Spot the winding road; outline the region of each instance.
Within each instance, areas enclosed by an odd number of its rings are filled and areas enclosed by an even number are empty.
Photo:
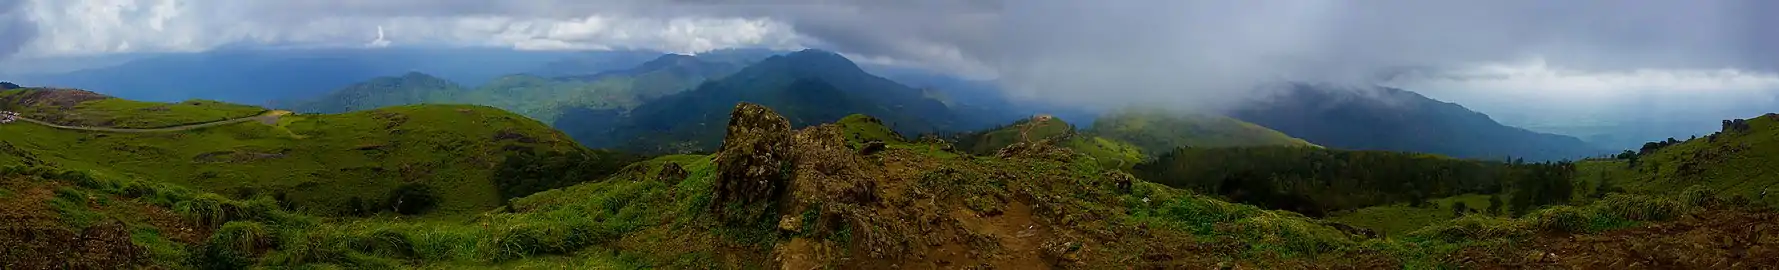
[[[280,110],[271,110],[259,115],[247,117],[211,122],[193,124],[161,128],[139,129],[77,126],[64,126],[21,116],[16,119],[58,129],[104,132],[133,133],[144,133],[184,131],[202,128],[241,123],[252,121],[259,121],[266,124],[275,124],[280,117],[291,113],[290,111]]]

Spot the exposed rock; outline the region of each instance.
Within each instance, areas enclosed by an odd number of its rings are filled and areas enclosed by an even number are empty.
[[[787,233],[796,233],[801,231],[803,222],[800,216],[796,215],[784,215],[781,219],[778,225],[778,229]]]
[[[541,141],[537,139],[518,132],[511,129],[505,129],[497,132],[493,137],[493,141],[502,141],[515,140],[522,143],[538,143]]]
[[[1066,148],[1058,147],[1047,140],[1032,142],[1017,142],[1002,148],[997,152],[996,156],[1000,158],[1023,158],[1044,159],[1065,162],[1071,162],[1074,156],[1074,152]]]
[[[1126,194],[1130,193],[1135,178],[1127,173],[1116,171],[1108,171],[1104,174],[1104,178],[1113,181],[1118,193],[1122,194]]]
[[[870,155],[881,151],[886,149],[887,145],[885,142],[877,140],[873,140],[865,143],[863,145],[858,151],[860,155]]]
[[[677,163],[669,162],[664,165],[661,168],[657,173],[655,178],[670,185],[675,185],[686,178],[690,173]]]
[[[871,175],[865,172],[859,155],[847,148],[842,127],[829,124],[804,129],[797,132],[793,137],[794,152],[797,157],[794,188],[798,198],[855,204],[864,204],[876,202],[875,185],[870,179]]]
[[[790,122],[770,109],[760,105],[745,102],[737,105],[732,112],[721,149],[714,161],[718,167],[718,176],[715,180],[711,207],[715,209],[719,217],[726,218],[751,219],[763,214],[764,204],[776,200],[787,185],[793,165],[791,130]],[[741,213],[729,213],[723,210],[733,204],[739,204]]]

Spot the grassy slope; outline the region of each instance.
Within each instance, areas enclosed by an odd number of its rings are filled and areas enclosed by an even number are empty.
[[[1058,145],[1086,155],[1093,158],[1102,165],[1114,168],[1127,169],[1145,160],[1147,156],[1136,146],[1119,140],[1089,135],[1076,131],[1072,125],[1055,118],[1039,121],[1035,118],[1018,121],[1008,126],[968,135],[961,144],[967,152],[982,155],[991,155],[1002,148],[1012,144],[1021,142],[1030,143],[1048,140],[1052,141]]]
[[[287,115],[271,126],[255,122],[173,133],[119,134],[64,131],[35,125],[8,125],[0,128],[0,148],[12,155],[0,155],[0,163],[28,163],[32,160],[114,176],[155,179],[226,194],[285,194],[294,205],[328,215],[345,208],[344,202],[353,196],[380,202],[391,189],[408,181],[430,185],[440,194],[450,194],[434,213],[447,216],[478,212],[500,205],[491,170],[500,164],[509,146],[544,150],[567,150],[578,146],[561,134],[535,121],[490,107],[449,105],[415,105],[334,115]],[[496,140],[496,134],[505,132],[529,137]]]
[[[254,116],[267,111],[259,107],[204,100],[193,100],[177,103],[162,103],[137,101],[115,98],[108,98],[84,101],[70,108],[64,108],[39,102],[34,104],[22,104],[21,99],[35,91],[77,91],[75,90],[52,90],[16,89],[0,92],[0,110],[16,111],[27,117],[68,125],[128,128],[155,128],[224,120]]]
[[[854,167],[797,171],[797,175],[842,176],[857,172],[877,183],[875,203],[836,201],[818,191],[813,199],[801,186],[826,182],[799,182],[792,205],[806,208],[807,224],[834,224],[839,230],[822,230],[816,225],[781,231],[777,217],[767,217],[758,224],[721,224],[708,214],[717,169],[709,155],[669,155],[633,165],[637,168],[602,180],[518,198],[507,211],[486,212],[470,222],[386,219],[323,221],[279,211],[269,200],[236,201],[105,171],[112,167],[80,164],[86,174],[55,173],[18,184],[19,172],[0,172],[0,201],[27,198],[42,185],[78,185],[74,191],[142,204],[170,208],[184,221],[198,221],[200,230],[217,229],[202,245],[137,231],[131,241],[154,251],[151,266],[187,268],[184,262],[219,262],[230,255],[181,259],[199,255],[213,246],[231,250],[265,250],[246,262],[269,266],[301,265],[358,268],[422,267],[427,268],[766,268],[811,260],[830,266],[869,265],[935,266],[948,250],[983,254],[946,259],[965,264],[980,259],[986,264],[1016,268],[1022,263],[1069,260],[1088,266],[1130,266],[1144,268],[1199,268],[1232,263],[1244,268],[1449,268],[1465,262],[1448,255],[1471,248],[1507,246],[1540,232],[1591,232],[1634,225],[1636,221],[1669,219],[1694,208],[1667,198],[1614,196],[1585,207],[1558,207],[1519,220],[1477,216],[1442,222],[1399,238],[1360,240],[1297,214],[1229,203],[1135,179],[1129,192],[1119,191],[1117,179],[1130,177],[1080,158],[1068,162],[1046,159],[970,157],[925,150],[934,146],[892,141],[888,151],[861,159]],[[87,224],[104,216],[75,211],[58,211],[58,226]],[[688,170],[686,179],[666,182],[652,176],[669,162]],[[870,255],[885,249],[935,253],[899,261]],[[57,160],[7,147],[0,158]],[[925,238],[918,230],[962,228],[955,237]],[[325,119],[293,119],[283,128],[303,134],[300,123]],[[933,219],[931,225],[909,219]],[[311,136],[332,137],[325,133],[305,133]]]
[[[1465,203],[1466,207],[1480,213],[1484,212],[1489,206],[1488,195],[1468,194],[1432,200],[1435,204],[1423,207],[1413,207],[1403,204],[1368,207],[1351,212],[1338,214],[1326,219],[1372,230],[1384,235],[1399,236],[1427,226],[1449,220],[1458,217],[1451,208],[1457,202]]]
[[[1769,204],[1779,204],[1779,166],[1775,165],[1779,158],[1779,117],[1770,114],[1748,120],[1750,127],[1749,131],[1720,133],[1715,140],[1706,137],[1702,137],[1667,147],[1640,158],[1635,166],[1629,168],[1624,161],[1590,161],[1581,163],[1579,178],[1599,178],[1601,174],[1611,179],[1621,179],[1616,185],[1630,191],[1658,193],[1676,193],[1691,185],[1702,185],[1723,191],[1725,196],[1738,196]],[[1762,198],[1763,190],[1770,194]]]
[[[1163,110],[1143,109],[1126,109],[1103,116],[1095,121],[1093,126],[1086,132],[1102,137],[1130,143],[1139,147],[1145,152],[1154,155],[1167,152],[1177,147],[1227,147],[1276,145],[1295,146],[1316,146],[1306,141],[1289,136],[1272,129],[1227,117],[1215,116],[1171,113]]]

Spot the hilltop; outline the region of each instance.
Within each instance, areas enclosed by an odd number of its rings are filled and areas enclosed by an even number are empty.
[[[411,72],[401,76],[376,78],[337,89],[323,96],[296,102],[286,102],[284,106],[300,112],[317,113],[340,113],[411,104],[471,104],[497,107],[569,130],[579,130],[577,120],[563,121],[558,120],[585,118],[578,112],[592,110],[626,111],[648,101],[690,89],[707,80],[721,78],[750,63],[746,57],[717,54],[710,57],[725,57],[718,60],[706,60],[691,55],[664,54],[632,67],[608,69],[599,73],[548,77],[528,74],[515,74],[498,77],[472,89],[425,73]]]
[[[1137,146],[1149,155],[1160,155],[1179,147],[1213,148],[1253,146],[1316,146],[1308,142],[1262,126],[1222,116],[1199,114],[1173,113],[1158,109],[1129,108],[1109,113],[1098,118],[1086,132],[1105,138],[1127,142]]]
[[[176,103],[143,102],[112,97],[77,89],[20,88],[0,91],[0,111],[18,112],[34,119],[61,125],[118,128],[159,128],[185,124],[209,122],[254,116],[265,112],[265,108],[204,100],[192,100]]]
[[[529,152],[568,153],[586,151],[564,135],[534,120],[489,107],[460,105],[412,105],[341,114],[287,115],[262,120],[183,131],[132,133],[72,131],[25,123],[6,124],[0,131],[0,164],[17,164],[86,171],[101,177],[151,179],[245,199],[268,195],[291,207],[321,215],[355,215],[381,212],[384,201],[403,190],[426,189],[449,196],[437,201],[436,209],[409,212],[449,216],[480,212],[502,204],[502,183],[494,173],[510,155]],[[53,108],[61,114],[135,119],[140,114],[88,109],[97,105],[136,104],[120,99],[91,99],[65,107]],[[215,110],[202,106],[192,106],[150,115],[168,125],[177,119],[210,122],[209,115],[228,115],[233,106]],[[26,99],[10,99],[2,106],[17,107],[35,104]],[[8,92],[10,97],[45,96],[41,92]],[[26,117],[38,116],[27,110]],[[260,112],[261,108],[240,112]]]
[[[1509,158],[1522,158],[1532,160],[1570,160],[1607,153],[1573,137],[1540,133],[1503,125],[1484,115],[1455,104],[1435,100],[1410,91],[1391,88],[1353,88],[1296,83],[1283,86],[1272,96],[1237,107],[1228,116],[1264,126],[1322,146],[1341,149],[1398,151],[1432,153],[1456,157],[1501,160]]]
[[[1779,168],[1773,165],[1779,163],[1779,114],[1768,114],[1747,119],[1724,120],[1720,131],[1703,137],[1691,138],[1683,141],[1672,139],[1646,143],[1642,148],[1619,155],[1619,160],[1593,160],[1582,163],[1587,173],[1578,173],[1577,177],[1596,185],[1606,182],[1607,188],[1657,193],[1674,193],[1693,185],[1701,185],[1723,191],[1726,196],[1734,196],[1765,203],[1779,203]]]
[[[811,49],[768,58],[718,80],[708,81],[689,91],[669,95],[641,105],[616,120],[605,118],[617,113],[590,111],[589,116],[572,118],[576,123],[557,121],[556,126],[563,127],[572,136],[591,146],[613,146],[638,152],[657,153],[683,153],[714,150],[722,140],[719,136],[731,105],[740,102],[754,102],[777,108],[797,127],[833,122],[852,114],[868,114],[882,120],[895,130],[907,134],[921,134],[946,130],[953,119],[961,118],[941,103],[923,96],[922,92],[864,72],[849,60],[835,53]]]
[[[952,135],[952,139],[960,150],[977,155],[1003,155],[1031,149],[1036,145],[1053,145],[1069,149],[1074,152],[1085,154],[1099,164],[1110,168],[1127,169],[1145,160],[1149,157],[1135,146],[1125,142],[1081,133],[1071,124],[1049,115],[1038,115],[1030,118],[1017,121],[1011,124],[982,131]]]

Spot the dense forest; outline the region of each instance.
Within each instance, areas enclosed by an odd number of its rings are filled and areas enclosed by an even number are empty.
[[[1234,201],[1275,209],[1289,210],[1313,216],[1324,216],[1332,212],[1397,203],[1419,204],[1429,199],[1469,193],[1488,194],[1510,192],[1514,213],[1523,212],[1536,206],[1565,202],[1573,188],[1569,181],[1574,166],[1566,162],[1535,163],[1464,160],[1432,155],[1381,151],[1354,151],[1301,147],[1242,147],[1238,148],[1181,148],[1135,167],[1133,174],[1150,181],[1222,196]]]

